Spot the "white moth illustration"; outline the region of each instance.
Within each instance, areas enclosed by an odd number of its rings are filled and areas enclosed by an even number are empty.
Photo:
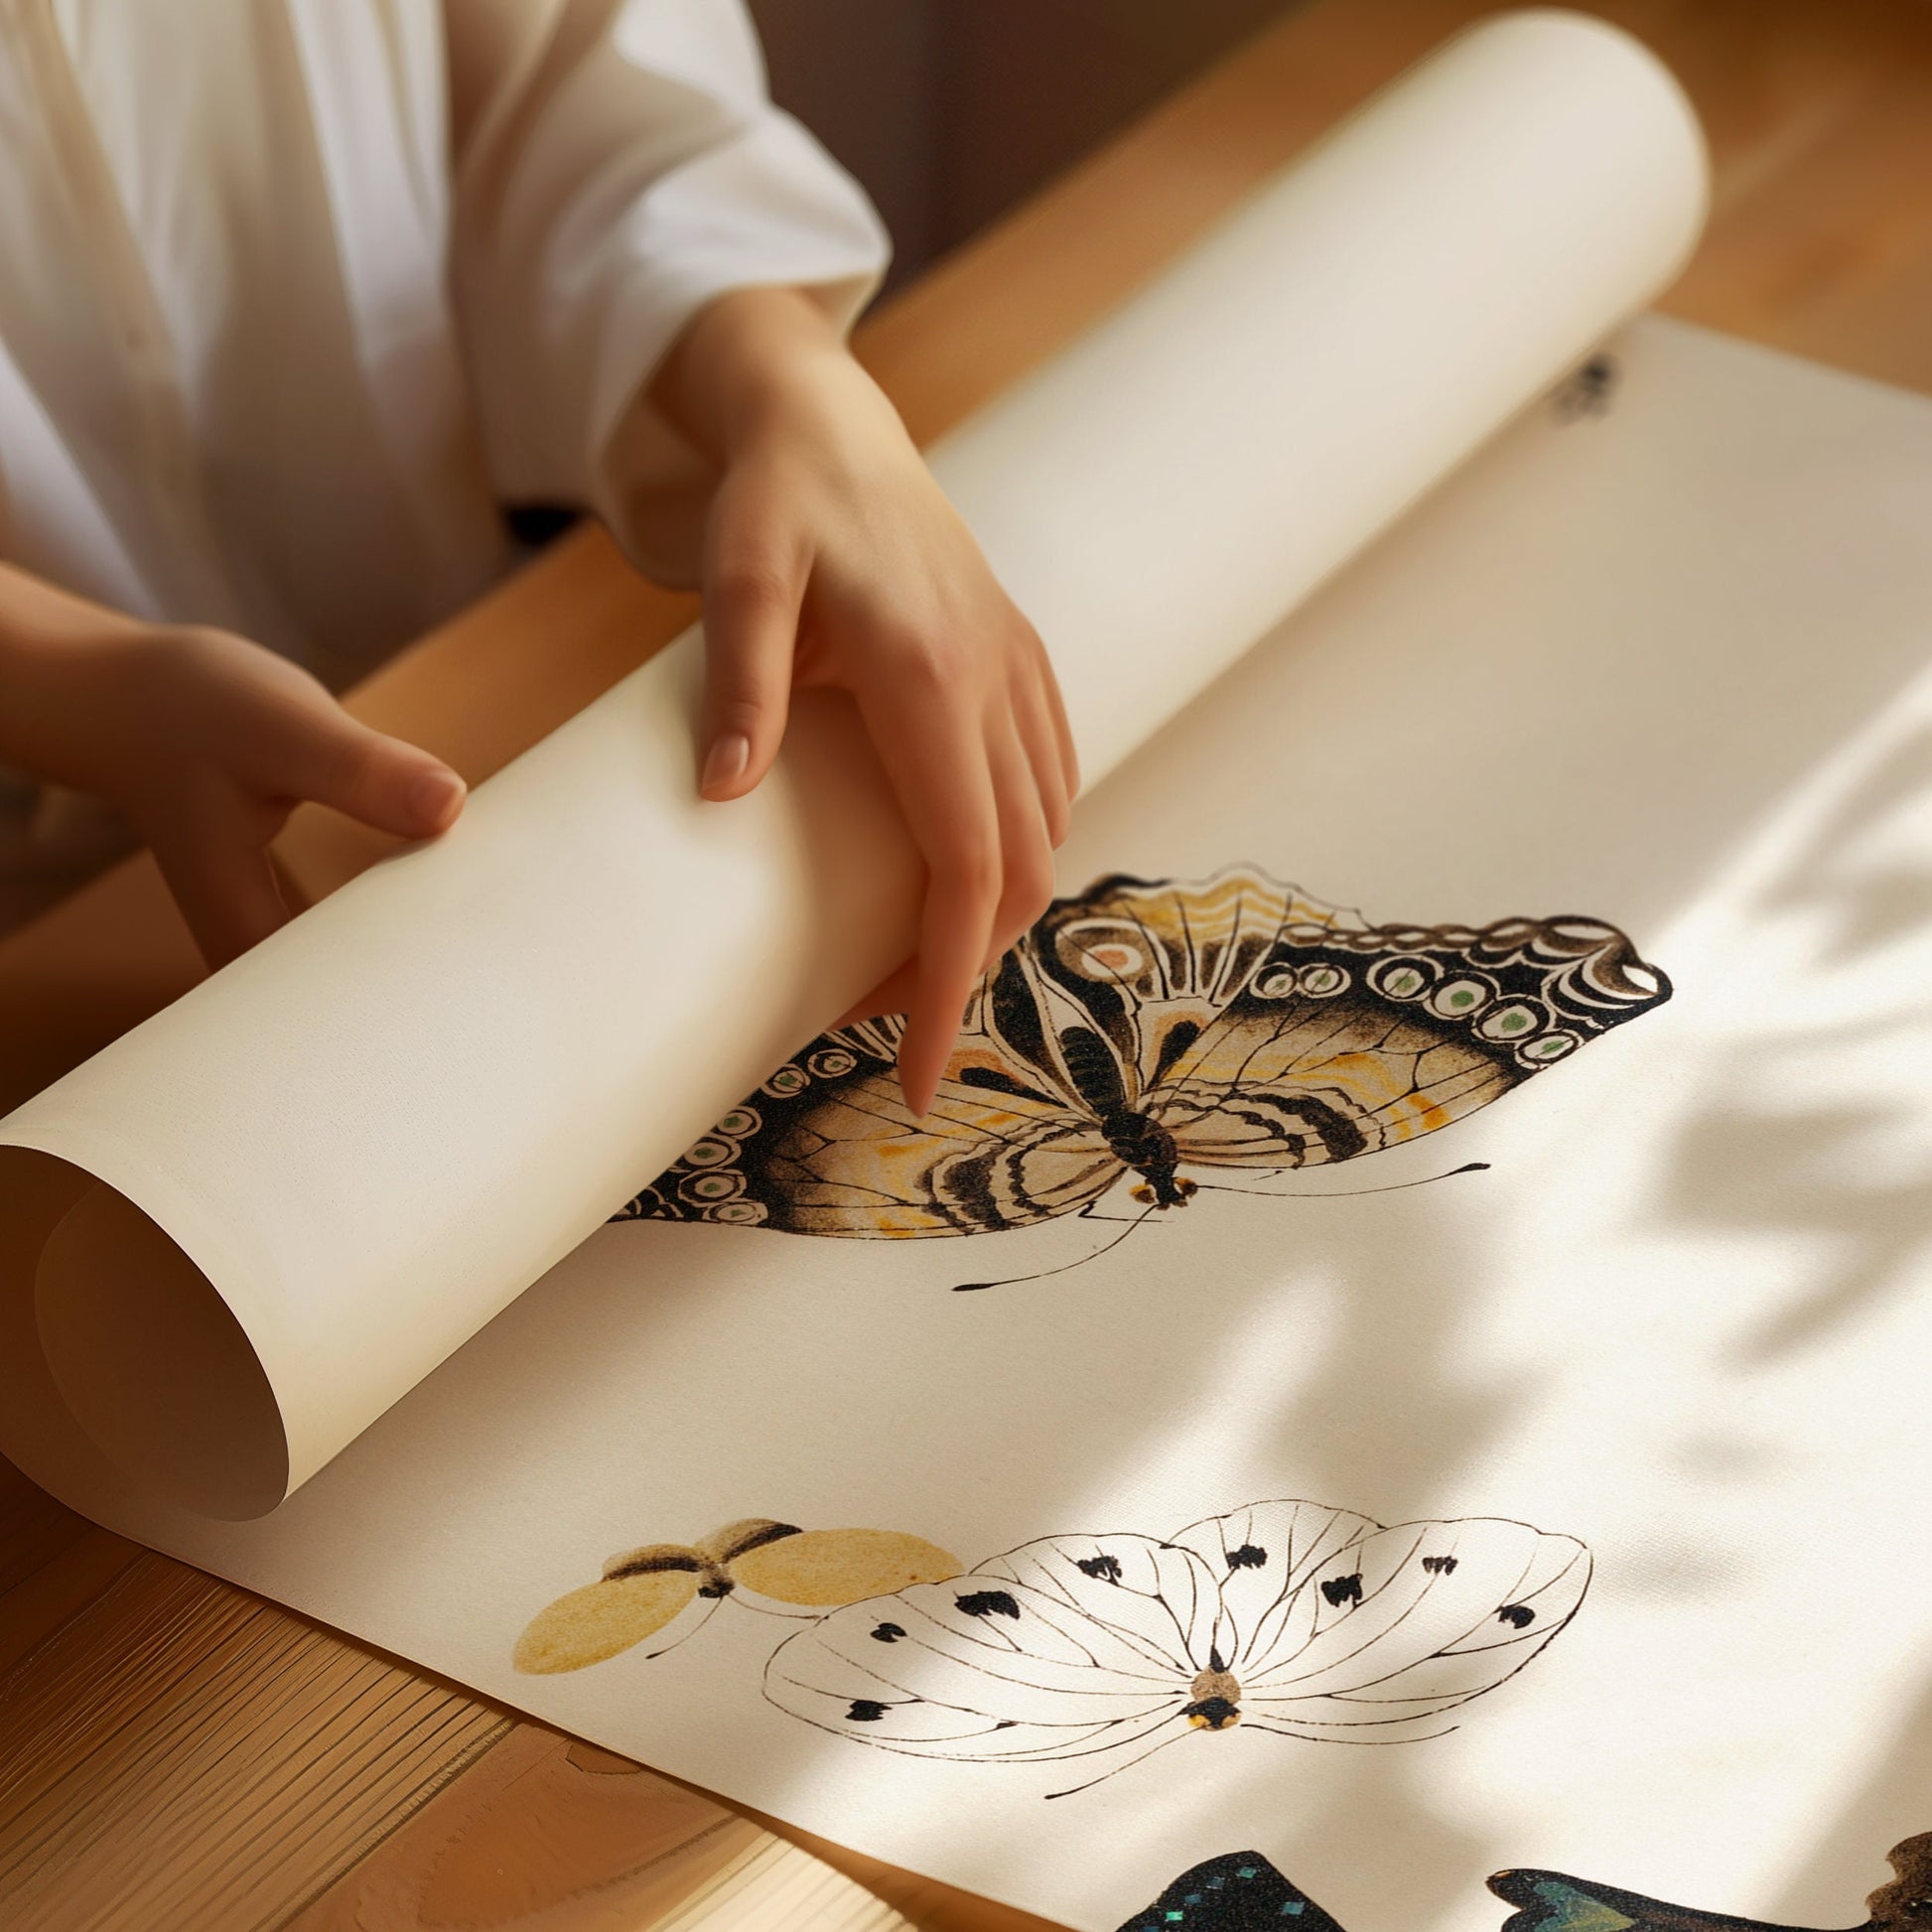
[[[1169,1541],[1136,1534],[1058,1536],[1032,1542],[957,1578],[843,1607],[779,1645],[765,1672],[765,1696],[782,1710],[829,1730],[909,1755],[1005,1763],[1100,1757],[1105,1765],[1075,1791],[1183,1736],[1247,1727],[1314,1741],[1386,1744],[1426,1738],[1455,1727],[1451,1714],[1519,1672],[1575,1615],[1590,1579],[1590,1555],[1580,1541],[1500,1518],[1425,1521],[1393,1526],[1306,1501],[1265,1501],[1194,1524]]]

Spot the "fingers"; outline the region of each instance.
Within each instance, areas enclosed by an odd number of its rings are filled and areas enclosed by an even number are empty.
[[[1057,850],[1069,831],[1072,795],[1077,785],[1077,768],[1071,760],[1069,736],[1062,744],[1063,713],[1056,724],[1057,692],[1049,671],[1042,666],[1042,676],[1015,694],[1014,725],[1026,756],[1050,846]]]
[[[756,513],[736,510],[721,496],[707,562],[704,595],[706,681],[701,721],[700,792],[707,798],[722,801],[740,797],[755,787],[768,770],[784,734],[801,605],[807,576],[801,560],[774,552]]]
[[[1069,803],[1078,795],[1082,783],[1077,751],[1060,688],[1044,646],[1035,638],[1039,701],[1044,709],[1059,757],[1059,764],[1066,797]]]
[[[900,1044],[899,1076],[907,1104],[916,1115],[927,1112],[955,1040],[967,1000],[983,969],[1003,892],[1000,820],[982,727],[910,679],[893,692],[891,708],[870,725],[909,831],[926,861],[927,883],[919,936],[917,985]]]
[[[885,1015],[905,1014],[916,995],[918,980],[918,962],[914,958],[897,967],[835,1022],[833,1027],[843,1027]]]
[[[460,814],[467,791],[462,777],[431,754],[359,724],[318,685],[312,694],[290,695],[273,730],[265,736],[255,773],[266,792],[284,797],[315,800],[383,831],[416,839],[445,831]]]
[[[1050,902],[1053,884],[1052,850],[1064,833],[1067,812],[1055,759],[1049,765],[1046,783],[1042,784],[1014,720],[989,737],[988,755],[1001,842],[1002,891],[992,923],[992,938],[979,970],[989,972],[1007,950],[1030,928]],[[1059,834],[1049,834],[1049,823],[1057,815]]]
[[[1050,900],[1053,881],[1050,851],[1045,829],[1046,795],[1036,787],[1033,761],[1020,743],[1017,729],[1000,756],[988,755],[989,772],[993,775],[996,819],[1001,845],[1001,892],[990,929],[993,935],[979,969],[983,975],[1035,922]],[[920,996],[922,965],[917,956],[900,965],[833,1024],[844,1026],[885,1014],[905,1014],[913,1008]],[[1059,789],[1057,753],[1048,761],[1055,793]],[[1064,797],[1060,792],[1059,812],[1064,819]]]
[[[1065,818],[1057,752],[1043,721],[1034,729],[1047,769],[1052,803],[1042,793],[1033,755],[1001,693],[994,693],[985,716],[976,718],[956,690],[947,691],[943,658],[931,677],[910,679],[898,688],[886,714],[869,719],[903,816],[926,862],[927,882],[916,967],[899,1055],[900,1080],[908,1106],[919,1115],[927,1111],[954,1045],[963,1012],[978,980],[1044,910],[1053,890],[1049,812]],[[901,975],[887,986],[901,1001],[909,988]]]
[[[193,936],[211,970],[220,968],[280,927],[289,917],[266,847],[231,826],[215,821],[152,838],[155,859]]]
[[[1059,685],[1042,640],[1027,625],[1027,663],[1014,677],[1014,712],[1039,777],[1042,800],[1047,806],[1050,827],[1053,818],[1052,795],[1056,789],[1067,806],[1079,792],[1081,783],[1077,753]],[[1055,847],[1063,841],[1064,829],[1052,832]]]

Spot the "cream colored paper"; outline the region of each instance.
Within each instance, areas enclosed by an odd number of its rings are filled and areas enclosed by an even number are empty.
[[[908,947],[917,873],[860,734],[835,701],[801,705],[777,772],[752,801],[716,808],[693,798],[692,718],[701,645],[694,633],[480,790],[452,836],[379,867],[9,1118],[0,1180],[7,1450],[54,1489],[102,1514],[123,1514],[146,1486],[219,1516],[256,1515],[305,1482]],[[1580,17],[1532,12],[1458,39],[1272,185],[1103,327],[945,442],[933,464],[1013,593],[1051,644],[1088,775],[1102,778],[1310,592],[1671,277],[1698,232],[1705,191],[1700,141],[1676,86],[1632,41]]]
[[[1675,996],[1481,1111],[1402,1148],[1298,1176],[1190,1171],[1282,1196],[1206,1191],[1096,1255],[1121,1224],[1069,1217],[962,1239],[841,1241],[719,1226],[622,1223],[602,1229],[265,1522],[229,1526],[125,1503],[108,1520],[569,1729],[848,1845],[1094,1932],[1110,1932],[1189,1864],[1238,1848],[1260,1851],[1352,1932],[1498,1932],[1489,1871],[1538,1864],[1702,1908],[1801,1926],[1854,1924],[1890,1844],[1925,1828],[1932,1747],[1932,1555],[1921,1529],[1932,1439],[1932,1186],[1927,1186],[1932,870],[1932,403],[1654,321],[1620,339],[1607,415],[1524,420],[1097,788],[1063,860],[1067,892],[1110,870],[1187,881],[1242,862],[1387,920],[1435,922],[1573,912],[1613,920],[1675,980]],[[1595,1577],[1569,1626],[1436,1738],[1381,1748],[1231,1731],[1193,1734],[1068,1798],[1091,1759],[1007,1763],[909,1757],[806,1725],[765,1699],[764,1672],[805,1623],[739,1595],[581,1671],[530,1676],[512,1662],[525,1624],[626,1548],[691,1542],[743,1517],[914,1534],[975,1565],[1044,1535],[1173,1532],[1209,1514],[1294,1496],[1394,1522],[1503,1516],[1587,1545]],[[1063,1275],[962,1297],[952,1285],[1071,1264]]]

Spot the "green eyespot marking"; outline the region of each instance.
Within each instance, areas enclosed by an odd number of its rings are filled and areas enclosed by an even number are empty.
[[[721,1165],[734,1157],[736,1149],[728,1143],[705,1139],[693,1145],[684,1156],[685,1164],[694,1167],[713,1167]]]
[[[1438,990],[1431,1004],[1434,1010],[1447,1016],[1459,1016],[1474,1012],[1486,1003],[1491,995],[1491,989],[1482,982],[1465,979],[1451,982]]]

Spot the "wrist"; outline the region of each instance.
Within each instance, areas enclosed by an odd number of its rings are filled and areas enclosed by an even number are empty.
[[[653,398],[683,433],[721,470],[772,445],[835,447],[853,440],[905,435],[895,410],[850,353],[826,313],[808,292],[794,289],[759,288],[732,292],[703,309],[676,345],[652,389]]]

